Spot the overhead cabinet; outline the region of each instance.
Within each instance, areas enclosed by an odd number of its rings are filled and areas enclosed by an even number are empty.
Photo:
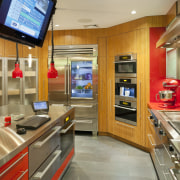
[[[25,104],[29,104],[33,101],[37,101],[38,99],[38,59],[30,58],[19,58],[20,66],[20,68],[23,72],[23,78],[12,78],[12,71],[14,71],[16,58],[2,57],[4,58],[0,58],[1,67],[0,74],[0,105],[13,104],[11,103]]]

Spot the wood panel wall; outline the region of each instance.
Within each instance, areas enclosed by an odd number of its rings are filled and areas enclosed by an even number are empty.
[[[145,137],[147,126],[145,119],[146,119],[147,105],[146,105],[149,101],[149,27],[161,27],[167,25],[167,21],[169,22],[171,18],[164,16],[153,16],[142,18],[106,29],[97,29],[75,30],[54,31],[54,45],[67,45],[90,44],[98,44],[98,69],[99,67],[98,76],[98,105],[99,103],[98,112],[99,132],[107,132],[128,140],[139,145],[145,146],[146,139]],[[114,110],[113,106],[114,102],[114,56],[119,53],[129,52],[131,51],[137,53],[138,65],[138,75],[137,79],[138,83],[138,90],[137,94],[141,94],[141,98],[138,100],[137,105],[139,107],[138,114],[138,123],[136,128],[128,130],[128,128],[116,124],[114,120]],[[42,48],[38,48],[30,50],[25,46],[20,46],[20,56],[26,57],[30,53],[39,58],[39,100],[48,100],[48,81],[47,77],[48,65],[48,46],[51,45],[51,32],[48,32]],[[15,56],[15,43],[1,39],[0,40],[0,56]],[[172,13],[171,10],[168,15]]]

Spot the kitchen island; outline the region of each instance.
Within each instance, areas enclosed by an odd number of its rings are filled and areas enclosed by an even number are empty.
[[[27,130],[25,134],[20,135],[15,132],[17,132],[16,128],[16,124],[23,121],[23,120],[32,115],[35,115],[30,105],[25,106],[23,105],[7,105],[0,107],[0,111],[1,117],[10,115],[15,114],[23,114],[25,115],[24,119],[17,121],[11,121],[11,125],[6,127],[1,127],[0,130],[0,179],[4,177],[8,173],[7,169],[11,170],[11,160],[15,157],[25,149],[27,149],[28,159],[28,175],[30,179],[33,174],[35,174],[36,170],[43,168],[38,166],[37,169],[33,169],[34,164],[31,163],[31,159],[38,159],[38,152],[40,157],[44,155],[40,148],[47,150],[46,155],[48,154],[48,158],[49,158],[52,152],[56,150],[59,154],[59,169],[63,162],[67,159],[60,156],[63,150],[63,143],[61,137],[61,131],[66,135],[67,126],[65,130],[63,129],[66,124],[71,123],[71,126],[75,125],[73,121],[74,117],[74,108],[66,106],[50,106],[48,114],[50,116],[51,120],[44,124],[36,130]],[[71,137],[72,137],[71,146],[66,155],[68,157],[68,161],[67,166],[74,153],[74,127]],[[42,157],[39,164],[43,164],[47,158],[47,157]],[[62,175],[63,169],[64,171],[66,167],[62,169],[60,174],[58,175]],[[37,145],[37,151],[34,152],[34,148],[35,150]],[[39,142],[42,145],[38,145]],[[54,157],[52,161],[55,161]],[[51,148],[47,147],[51,146]],[[72,155],[69,157],[68,155]],[[1,120],[2,123],[2,117]]]

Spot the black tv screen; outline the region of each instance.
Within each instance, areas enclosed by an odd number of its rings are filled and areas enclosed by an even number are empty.
[[[51,18],[51,17],[54,12],[55,8],[56,0],[0,0],[0,37],[20,43],[31,46],[38,46],[42,47],[44,40]]]

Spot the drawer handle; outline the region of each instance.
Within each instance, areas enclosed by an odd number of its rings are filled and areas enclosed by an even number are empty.
[[[154,153],[157,160],[160,166],[164,166],[166,164],[161,164],[159,160],[155,150],[154,149]]]
[[[24,170],[26,171],[22,171],[22,174],[16,179],[19,180],[28,172],[28,169]]]
[[[88,108],[92,108],[94,106],[90,105],[71,105],[71,107],[77,107]]]
[[[41,180],[43,177],[48,171],[54,163],[59,157],[62,151],[61,150],[57,150],[53,153],[55,156],[52,160],[44,170],[45,171],[39,172],[37,172],[33,177],[33,179],[37,179]]]
[[[163,172],[163,174],[165,178],[165,180],[168,180],[167,175],[170,175],[170,173],[167,173]]]
[[[54,131],[46,138],[42,141],[39,141],[34,144],[33,147],[37,148],[41,148],[47,141],[57,133],[59,132],[61,127],[60,126],[56,126],[54,129]]]
[[[22,156],[18,159],[5,170],[0,174],[0,178],[2,176],[14,166],[22,159],[29,153],[27,151],[24,155],[23,153]]]
[[[170,171],[170,173],[174,180],[178,180],[177,179],[174,173],[172,168],[168,170]]]
[[[60,132],[60,133],[65,134],[76,122],[74,119],[71,124],[72,125],[69,125],[66,129],[62,129]]]

